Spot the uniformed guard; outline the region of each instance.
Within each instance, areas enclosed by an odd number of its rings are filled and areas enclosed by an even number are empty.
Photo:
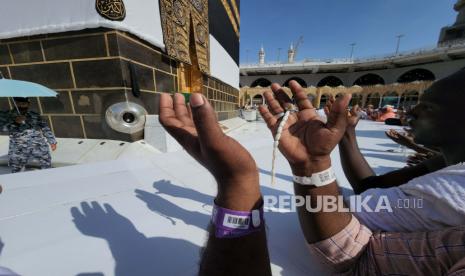
[[[22,171],[25,167],[28,161],[35,159],[40,163],[41,169],[46,169],[51,167],[51,156],[48,144],[50,144],[53,151],[56,150],[56,139],[48,125],[41,117],[38,113],[28,110],[30,105],[28,98],[14,98],[15,103],[17,108],[9,111],[4,111],[0,112],[0,128],[9,133],[9,165],[12,169],[12,173],[16,173]]]

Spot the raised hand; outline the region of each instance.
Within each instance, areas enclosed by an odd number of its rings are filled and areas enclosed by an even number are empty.
[[[218,184],[218,192],[217,203],[223,205],[223,207],[238,210],[250,210],[260,198],[260,194],[258,182],[258,170],[254,160],[247,150],[242,147],[238,142],[224,134],[219,125],[213,109],[207,99],[200,94],[194,92],[190,99],[190,106],[186,105],[184,95],[175,93],[174,98],[167,94],[162,94],[160,101],[160,122],[165,128],[184,148],[187,152],[208,170],[215,178]]]
[[[411,137],[405,134],[400,133],[397,131],[393,129],[391,129],[385,132],[386,136],[390,138],[393,141],[400,145],[405,146],[410,148],[415,146],[415,141],[414,143],[413,137]]]
[[[360,115],[361,108],[357,105],[354,105],[350,110],[348,114],[347,121],[347,127],[355,129],[355,128],[360,120],[361,116]],[[336,101],[336,99],[332,95],[324,108],[324,111],[327,116],[329,115],[333,105]]]
[[[299,111],[291,114],[283,129],[279,145],[279,149],[289,162],[294,174],[303,176],[312,174],[312,172],[327,169],[330,163],[329,156],[331,152],[341,139],[346,129],[348,122],[347,106],[351,98],[351,95],[345,95],[334,102],[328,114],[327,124],[323,122],[318,115],[301,86],[296,81],[291,81],[289,85],[296,101]],[[275,137],[280,120],[277,115],[282,114],[292,101],[289,98],[278,84],[273,84],[271,88],[274,94],[266,91],[265,98],[269,107],[265,106],[260,106],[260,112],[272,133]]]

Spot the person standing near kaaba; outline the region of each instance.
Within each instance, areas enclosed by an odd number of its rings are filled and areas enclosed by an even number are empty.
[[[30,103],[28,98],[13,98],[16,109],[0,112],[0,128],[9,133],[9,149],[8,153],[9,159],[9,165],[12,169],[12,173],[16,173],[22,171],[30,159],[35,159],[39,161],[41,169],[51,168],[51,155],[49,145],[50,144],[52,150],[55,151],[57,144],[55,137],[47,123],[41,118],[40,114],[29,110]]]

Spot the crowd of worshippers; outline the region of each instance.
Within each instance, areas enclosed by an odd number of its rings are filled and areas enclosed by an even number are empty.
[[[265,92],[266,105],[260,106],[259,110],[281,152],[288,162],[292,172],[295,195],[309,197],[313,206],[317,197],[334,197],[342,205],[351,204],[340,197],[340,188],[332,168],[331,152],[338,145],[342,168],[355,194],[377,198],[386,197],[391,202],[423,200],[421,208],[393,208],[389,211],[369,212],[363,210],[351,212],[337,208],[330,210],[318,209],[311,211],[304,206],[298,207],[299,222],[312,257],[309,262],[319,262],[328,273],[358,275],[465,275],[465,155],[465,129],[463,125],[465,110],[462,106],[465,99],[465,69],[436,82],[421,96],[419,103],[408,113],[410,128],[407,134],[391,131],[387,133],[391,139],[430,157],[383,175],[376,175],[359,149],[355,130],[360,118],[357,112],[347,112],[351,96],[345,95],[327,105],[327,120],[323,120],[306,96],[303,88],[295,80],[289,83],[295,99],[290,99],[278,84],[272,84],[271,91]],[[264,213],[257,166],[250,153],[236,141],[224,134],[218,124],[213,108],[205,97],[199,94],[193,94],[188,107],[184,103],[184,98],[180,93],[173,96],[162,94],[160,101],[160,121],[169,133],[200,163],[215,177],[218,187],[208,238],[200,263],[200,275],[271,275]]]
[[[400,107],[396,109],[391,105],[385,105],[381,108],[375,109],[372,104],[368,104],[366,108],[361,108],[357,105],[354,106],[358,116],[364,120],[370,120],[378,122],[382,122],[388,125],[406,126],[408,124],[407,120],[409,112],[411,111],[411,107],[403,108],[405,107]],[[334,102],[335,98],[330,98],[329,102]]]

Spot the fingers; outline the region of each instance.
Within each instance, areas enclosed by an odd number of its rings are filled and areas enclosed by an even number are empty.
[[[397,133],[395,130],[391,129],[385,132],[385,134],[390,138],[398,138]]]
[[[191,97],[190,101],[190,105],[191,105],[194,123],[199,137],[200,143],[204,146],[213,146],[217,145],[222,142],[221,138],[224,134],[219,125],[217,120],[216,115],[212,107],[208,101],[205,97],[198,93],[194,93]]]
[[[274,97],[272,93],[267,91],[264,94],[265,99],[269,107],[272,114],[278,114],[284,112],[284,110],[280,104]]]
[[[193,125],[192,121],[190,117],[188,109],[185,103],[185,98],[182,94],[178,93],[177,92],[174,96],[174,107],[176,118],[181,121],[186,125]]]
[[[289,86],[293,94],[297,104],[299,110],[311,109],[314,107],[313,106],[309,100],[304,90],[297,81],[289,81]]]
[[[106,211],[106,213],[107,213],[111,215],[116,215],[117,213],[112,206],[106,203],[105,202],[104,207]]]
[[[271,87],[271,91],[272,90],[275,97],[278,102],[283,109],[288,106],[291,106],[293,103],[292,99],[290,98],[279,84],[275,83],[273,83]]]
[[[333,105],[329,114],[327,124],[328,128],[333,128],[338,129],[344,132],[347,125],[347,107],[351,99],[351,94],[347,94],[338,98]]]
[[[328,103],[331,105],[335,103],[336,99],[334,96],[335,95],[331,95],[329,99]]]
[[[326,105],[324,108],[324,112],[326,116],[328,116],[330,112],[330,108]]]
[[[328,101],[327,101],[325,106],[324,109],[326,115],[328,116],[330,114],[333,103],[334,105],[335,100],[333,96],[331,96]]]
[[[277,120],[275,117],[269,110],[266,106],[263,105],[259,107],[259,109],[260,113],[267,125],[269,129],[271,129],[276,125],[277,121]]]
[[[70,211],[74,220],[81,220],[85,219],[85,216],[80,212],[79,208],[76,207],[72,207]]]
[[[359,112],[359,107],[360,106],[356,105],[352,107],[350,111],[350,115],[355,117],[359,116],[358,110]]]
[[[163,93],[160,97],[160,103],[159,107],[160,112],[159,119],[160,123],[167,129],[176,128],[182,127],[184,125],[176,116],[176,115],[173,104],[173,100],[169,94]]]

